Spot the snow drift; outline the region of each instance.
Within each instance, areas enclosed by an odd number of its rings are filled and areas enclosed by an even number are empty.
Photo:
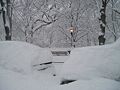
[[[56,83],[53,77],[54,76],[47,75],[49,74],[41,73],[40,71],[40,74],[35,74],[37,73],[31,74],[32,73],[26,74],[21,74],[17,72],[12,71],[8,69],[3,69],[5,68],[0,67],[0,90],[53,90],[49,88],[52,87],[56,85]]]
[[[54,78],[51,76],[46,75],[48,74],[39,74],[39,77],[35,75],[34,77],[33,74],[28,75],[24,75],[19,73],[4,69],[5,68],[0,67],[0,90],[120,90],[120,83],[116,81],[103,78],[97,78],[90,80],[79,80],[75,82],[68,84],[64,85],[60,85],[56,83],[58,82],[57,78],[54,77]]]
[[[117,80],[120,79],[120,39],[118,39],[117,42],[114,43],[109,45],[99,46],[95,46],[79,48],[75,48],[72,52],[69,60],[66,61],[63,66],[61,76],[62,80],[70,80],[87,79],[91,79],[99,77],[110,78],[108,79],[113,79]]]
[[[1,41],[0,44],[0,66],[4,67],[5,68],[10,69],[17,72],[26,73],[30,73],[33,69],[37,69],[32,67],[35,65],[38,66],[36,65],[41,66],[38,64],[49,62],[51,62],[52,58],[51,52],[47,49],[45,49],[38,47],[34,45],[23,42],[11,41]],[[43,66],[38,68],[40,69],[47,67],[44,65],[40,65]]]
[[[69,84],[63,85],[59,85],[59,76],[54,77],[48,74],[40,72],[34,73],[30,73],[32,68],[32,70],[36,68],[33,68],[32,67],[33,65],[37,65],[48,62],[51,62],[52,56],[51,58],[51,54],[49,50],[40,48],[36,46],[27,43],[11,41],[10,42],[6,41],[8,42],[0,42],[0,84],[0,90],[120,90],[120,83],[114,80],[112,80],[104,78],[97,78],[97,77],[90,80],[79,80],[75,82]],[[85,68],[78,69],[77,70],[79,71],[77,75],[71,72],[75,72],[76,73],[76,71],[75,71],[77,67],[79,68],[81,61],[77,58],[81,57],[78,55],[72,59],[71,59],[73,54],[74,57],[74,53],[80,53],[79,48],[78,50],[76,49],[72,54],[70,60],[68,60],[65,64],[69,66],[65,66],[62,68],[66,70],[62,71],[65,73],[64,71],[68,71],[66,73],[67,78],[73,79],[72,75],[74,75],[76,78],[79,73],[82,75],[79,70],[83,71],[88,68],[88,72],[90,67],[96,68],[95,63],[99,66],[98,73],[100,69],[101,69],[97,61],[94,62],[94,64],[92,64],[92,60],[90,57],[91,62],[89,62],[89,67],[86,67],[88,65],[87,61],[85,65],[85,63],[83,63],[83,67]],[[119,62],[115,59],[116,61],[113,63],[116,64],[116,67],[113,67],[112,72],[113,68],[117,74],[118,66]],[[118,44],[114,44],[115,45],[110,46],[108,44],[107,48],[112,48],[112,50],[119,51],[119,49],[113,48],[115,46]],[[19,72],[25,73],[29,73],[28,74],[23,74],[17,73]],[[83,73],[83,77],[85,74],[86,73]],[[46,69],[49,71],[50,71],[50,69]],[[82,79],[87,78],[87,76]],[[85,49],[82,51],[86,50],[88,49]],[[108,63],[109,64],[111,65],[111,63]],[[108,69],[110,69],[109,66]],[[16,71],[18,71],[17,72],[13,72]],[[88,56],[91,57],[93,56]],[[75,65],[77,66],[72,66]],[[65,76],[63,77],[66,78]],[[106,62],[107,63],[107,59]],[[68,72],[69,70],[69,74]]]
[[[80,80],[73,82],[69,84],[62,85],[61,87],[54,89],[51,90],[120,90],[120,83],[113,80],[102,78],[93,78],[95,79],[87,80]]]

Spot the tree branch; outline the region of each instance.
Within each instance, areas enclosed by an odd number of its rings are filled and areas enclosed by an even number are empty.
[[[72,39],[65,33],[63,28],[59,26],[57,26],[63,30],[59,30],[67,37],[68,37],[69,41],[70,40]]]
[[[116,13],[120,14],[120,12],[117,10],[113,9]]]
[[[76,42],[86,35],[89,33],[87,33],[79,37],[76,41]]]

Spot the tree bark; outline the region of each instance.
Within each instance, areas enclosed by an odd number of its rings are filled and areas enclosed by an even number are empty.
[[[99,18],[100,23],[100,27],[102,35],[99,35],[99,37],[102,36],[99,40],[99,45],[102,45],[106,43],[104,42],[100,42],[102,41],[106,40],[105,39],[104,35],[105,37],[105,31],[106,27],[105,29],[106,25],[106,8],[109,1],[110,0],[102,0],[102,6],[100,10],[100,20]],[[101,40],[101,38],[103,39],[105,40]]]
[[[2,15],[4,27],[6,36],[5,35],[5,40],[11,40],[11,36],[10,27],[10,21],[8,16],[8,12],[11,12],[7,9],[7,11],[5,5],[6,3],[2,1],[4,0],[0,0],[0,2],[2,9]],[[7,3],[10,3],[10,0],[6,0]],[[9,8],[8,6],[7,4],[7,8]]]

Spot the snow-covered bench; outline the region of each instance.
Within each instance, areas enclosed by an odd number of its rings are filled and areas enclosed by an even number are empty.
[[[68,56],[70,53],[70,51],[52,51],[50,52],[54,55],[52,56]]]

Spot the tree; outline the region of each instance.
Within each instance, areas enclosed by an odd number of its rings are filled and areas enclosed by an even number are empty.
[[[72,46],[79,47],[84,46],[97,45],[98,43],[98,34],[100,30],[100,35],[102,35],[102,38],[107,40],[108,42],[109,37],[117,39],[119,36],[119,19],[117,19],[119,15],[119,7],[117,8],[114,7],[115,6],[117,7],[118,0],[113,0],[115,2],[113,4],[112,0],[103,0],[98,1],[94,0],[11,0],[12,5],[12,14],[13,15],[9,14],[11,12],[7,12],[5,13],[9,15],[8,16],[13,16],[10,18],[7,17],[7,21],[11,20],[12,18],[12,24],[8,24],[9,27],[9,32],[10,34],[12,29],[12,38],[14,40],[20,40],[39,45],[41,47],[52,47],[56,46],[61,47],[68,47]],[[6,3],[8,2],[4,2],[6,6],[5,7],[6,11],[7,9],[7,5],[10,9],[11,5]],[[69,31],[70,27],[74,27],[74,32],[72,33]],[[112,8],[112,3],[113,5],[113,7]],[[99,20],[98,18],[99,15]]]
[[[101,33],[98,38],[99,40],[99,45],[104,45],[105,43],[105,36],[104,38],[105,34],[106,22],[106,11],[107,5],[110,0],[101,0],[102,4],[100,11],[100,19],[99,17],[100,25]]]
[[[34,39],[39,39],[40,41],[39,36],[41,36],[37,34],[41,32],[42,32],[44,28],[52,24],[58,20],[58,17],[55,11],[55,6],[54,4],[50,4],[47,0],[38,0],[40,1],[34,0],[18,0],[20,1],[16,1],[13,9],[14,11],[14,16],[16,17],[13,17],[14,19],[15,26],[20,27],[18,28],[23,34],[24,32],[25,41],[31,43],[37,43],[35,42],[36,40]]]
[[[117,19],[117,14],[120,14],[117,7],[116,7],[119,3],[120,5],[120,1],[118,0],[111,0],[112,7],[111,5],[112,11],[111,9],[112,13],[112,16],[111,14],[112,20],[111,18],[112,22],[111,20],[112,24],[112,28],[113,30],[109,30],[113,32],[112,33],[114,37],[114,41],[116,41],[118,39],[118,35],[119,31],[118,32],[119,26],[120,25],[116,22],[119,22],[120,19],[118,17]],[[107,27],[110,29],[109,26]]]
[[[11,40],[11,28],[12,24],[11,19],[12,21],[11,16],[11,4],[10,0],[6,0],[6,2],[5,2],[2,0],[0,0],[0,2],[2,9],[1,11],[2,13],[3,22],[6,36],[5,37],[6,40]]]
[[[95,6],[93,1],[91,0],[90,1],[84,0],[86,1],[80,0],[76,0],[74,1],[71,0],[67,1],[67,2],[63,4],[62,19],[60,19],[59,24],[57,26],[59,27],[58,30],[59,31],[66,36],[65,41],[66,39],[69,46],[72,41],[74,45],[70,45],[72,46],[78,47],[78,46],[88,45],[89,42],[89,45],[93,45],[93,43],[97,40],[93,40],[91,39],[96,38],[97,34],[98,33],[94,32],[98,30],[94,29],[98,27],[98,22],[96,22],[96,16],[94,16]],[[74,29],[74,31],[71,35],[70,29],[69,31],[70,27],[73,27]],[[94,23],[96,25],[91,25]],[[96,45],[95,43],[94,45]],[[82,44],[83,42],[83,45]]]
[[[99,13],[100,28],[101,29],[99,37],[104,38],[102,39],[101,39],[103,42],[105,38],[107,42],[105,43],[108,43],[113,42],[117,40],[119,36],[119,23],[118,12],[117,14],[116,10],[119,11],[120,6],[119,8],[120,1],[118,0],[102,0],[98,1],[94,0],[96,3],[98,10],[100,14]],[[100,39],[99,41],[100,43]]]

